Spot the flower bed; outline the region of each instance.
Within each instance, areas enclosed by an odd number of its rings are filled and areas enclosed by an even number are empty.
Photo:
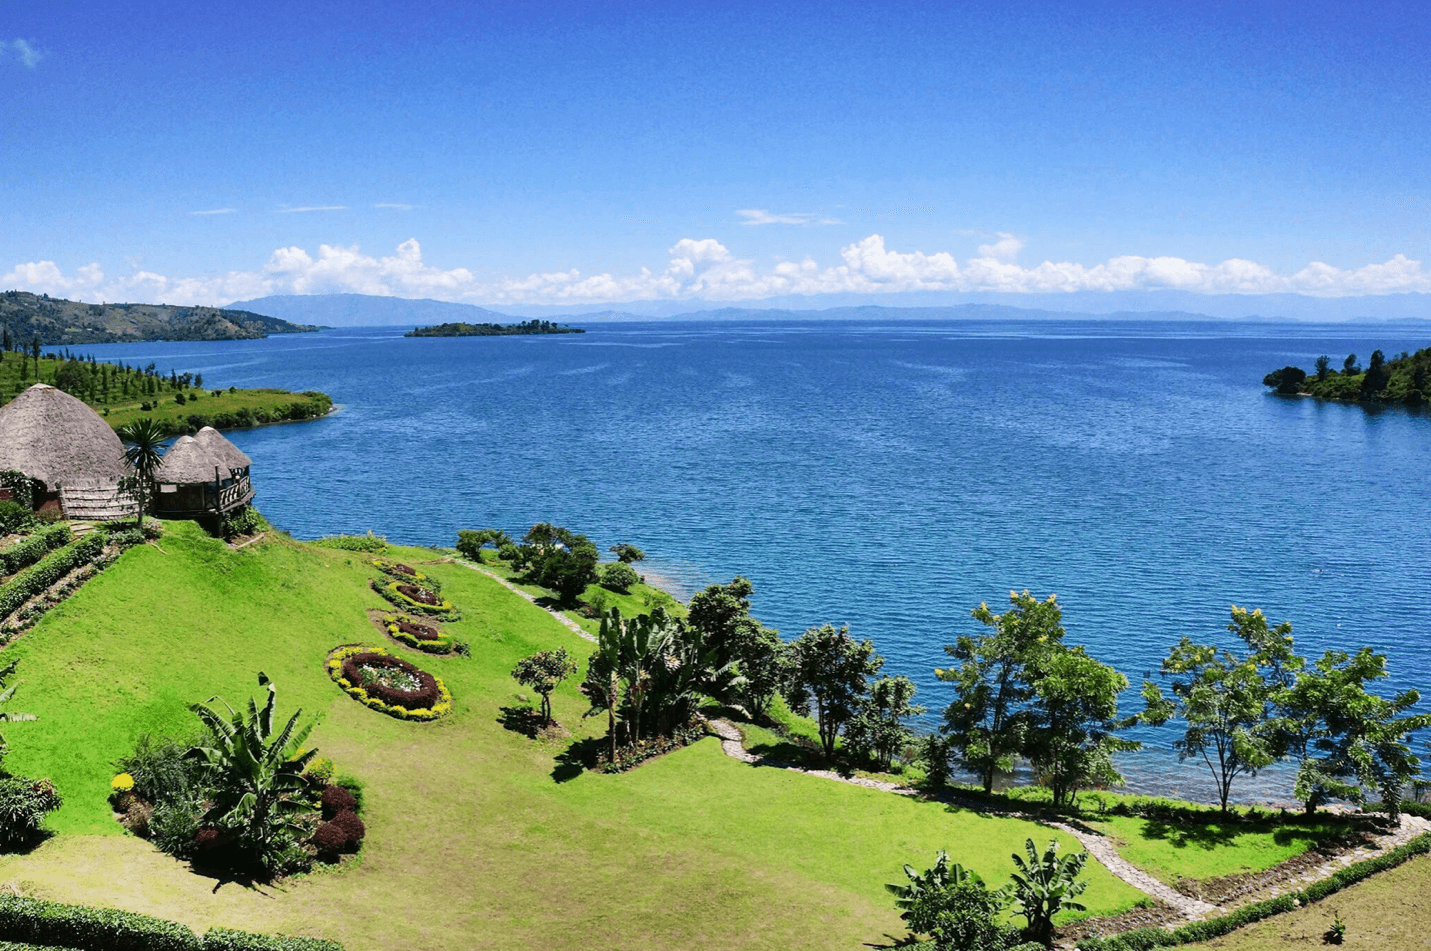
[[[422,721],[435,720],[451,711],[452,697],[442,680],[406,661],[392,655],[385,648],[350,645],[334,650],[329,656],[327,665],[330,676],[347,693],[368,707],[401,719]]]
[[[441,583],[436,579],[421,572],[406,564],[379,559],[373,559],[372,564],[385,574],[405,584],[422,586],[434,592],[441,591]]]
[[[382,625],[390,636],[401,643],[427,653],[436,654],[447,654],[452,652],[454,645],[453,638],[428,624],[424,624],[405,614],[384,614],[381,620]]]
[[[393,581],[383,585],[375,581],[372,584],[373,589],[396,606],[415,613],[438,616],[455,617],[456,613],[453,605],[439,596],[435,591],[401,581]]]

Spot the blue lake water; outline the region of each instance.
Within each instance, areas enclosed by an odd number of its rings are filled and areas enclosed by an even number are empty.
[[[683,590],[743,573],[756,582],[755,614],[790,637],[819,622],[847,623],[889,659],[885,670],[914,677],[933,717],[951,698],[931,673],[956,635],[983,630],[968,614],[981,600],[1002,611],[1011,588],[1058,594],[1070,640],[1126,673],[1136,687],[1180,636],[1225,643],[1229,604],[1261,607],[1274,623],[1291,619],[1303,654],[1373,645],[1389,654],[1394,675],[1383,690],[1431,687],[1431,532],[1431,415],[1277,398],[1259,384],[1264,373],[1288,363],[1310,368],[1317,355],[1414,350],[1431,342],[1395,325],[1156,324],[1085,321],[1061,323],[659,323],[593,325],[587,335],[405,340],[399,328],[345,329],[247,342],[110,345],[81,348],[102,358],[203,373],[206,385],[326,390],[343,408],[325,420],[231,433],[253,460],[258,508],[297,537],[372,530],[395,541],[450,546],[459,527],[502,527],[517,535],[537,520],[567,525],[606,545],[630,541],[649,552],[648,568]],[[1208,795],[1204,766],[1175,762],[1172,729],[1139,733],[1151,749],[1122,761],[1136,788]],[[1244,798],[1286,798],[1291,783],[1284,769],[1238,786]]]

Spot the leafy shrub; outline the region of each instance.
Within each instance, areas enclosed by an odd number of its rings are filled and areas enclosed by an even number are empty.
[[[333,821],[327,821],[320,824],[315,831],[309,841],[320,855],[331,857],[345,850],[348,844],[349,838],[347,831]],[[341,815],[351,815],[346,812]]]
[[[945,888],[927,890],[913,900],[907,913],[911,932],[932,935],[936,947],[942,951],[1003,951],[1019,943],[1018,930],[1000,922],[1007,899],[1001,890],[990,891],[978,877],[971,877]]]
[[[162,538],[164,533],[163,524],[156,519],[145,519],[141,526],[141,531],[146,539],[155,540]]]
[[[385,536],[376,536],[370,531],[365,535],[340,535],[323,537],[311,542],[313,546],[353,551],[377,553],[387,552],[388,546]]]
[[[622,593],[627,593],[629,589],[640,582],[640,576],[629,564],[619,561],[602,566],[599,570],[600,586]]]
[[[0,473],[0,486],[10,490],[13,502],[21,507],[29,514],[34,507],[35,481],[18,470],[7,470]]]
[[[14,577],[0,592],[0,618],[8,617],[31,598],[40,593],[81,565],[90,562],[102,552],[106,542],[105,537],[98,533],[93,533],[52,553]]]
[[[7,777],[0,780],[0,848],[8,849],[24,845],[34,840],[41,832],[46,814],[62,806],[62,798],[49,779],[36,780],[23,777]]]
[[[109,541],[125,549],[141,544],[145,541],[145,536],[142,530],[132,527],[126,530],[109,532],[107,536]]]
[[[204,810],[199,800],[164,799],[155,805],[148,824],[148,837],[156,848],[177,858],[184,859],[192,857],[199,842],[199,820]],[[204,830],[216,837],[212,830]]]
[[[252,535],[263,529],[264,523],[256,511],[250,506],[245,506],[240,510],[222,518],[219,525],[220,533],[223,538],[228,539],[243,535]]]
[[[32,511],[26,506],[14,501],[6,500],[0,500],[0,535],[8,535],[29,526],[33,521]]]
[[[335,773],[335,766],[331,759],[319,756],[313,759],[308,765],[304,772],[304,777],[315,784],[326,786],[330,784]]]
[[[320,797],[321,813],[324,820],[330,821],[341,812],[350,811],[355,812],[358,808],[358,799],[348,790],[340,786],[328,785],[323,791]]]
[[[60,523],[39,530],[0,553],[0,573],[12,574],[35,563],[50,552],[71,542],[73,537],[68,524]]]
[[[349,775],[339,775],[333,783],[345,790],[355,798],[357,804],[352,811],[361,814],[363,810],[364,796],[364,785],[361,780]]]
[[[185,925],[122,911],[63,904],[14,896],[0,896],[0,933],[19,941],[92,951],[199,951],[203,947],[197,935]]]
[[[186,758],[187,751],[192,747],[205,744],[209,738],[207,732],[195,731],[187,734],[157,735],[146,732],[136,738],[134,752],[115,761],[121,772],[131,776],[134,790],[140,797],[156,804],[171,798],[202,798],[204,771],[200,761]]]
[[[361,819],[352,810],[346,810],[338,813],[330,823],[342,830],[346,837],[343,848],[348,851],[355,851],[365,836],[365,827]]]
[[[279,935],[262,935],[222,928],[212,928],[204,934],[202,948],[206,951],[343,951],[342,945],[331,940]]]

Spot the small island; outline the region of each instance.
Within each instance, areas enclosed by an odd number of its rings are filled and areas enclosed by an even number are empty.
[[[532,335],[585,333],[584,329],[571,327],[544,320],[534,319],[512,324],[450,322],[432,326],[417,328],[403,335],[407,337],[457,337],[480,336]]]
[[[1278,394],[1289,396],[1310,396],[1321,399],[1383,404],[1401,404],[1418,407],[1426,404],[1427,374],[1431,372],[1431,348],[1424,348],[1413,354],[1405,351],[1388,360],[1382,350],[1373,351],[1364,370],[1359,364],[1357,354],[1349,354],[1344,360],[1340,371],[1332,368],[1330,356],[1318,356],[1311,374],[1300,368],[1289,366],[1268,373],[1263,380],[1264,385],[1274,388]]]

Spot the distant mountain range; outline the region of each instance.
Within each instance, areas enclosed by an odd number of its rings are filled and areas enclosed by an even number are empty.
[[[253,312],[205,307],[141,304],[91,304],[13,290],[0,293],[0,323],[17,345],[28,345],[37,335],[42,345],[60,345],[165,340],[226,340],[257,339],[271,334],[306,332],[320,329]]]
[[[499,311],[468,304],[352,294],[271,296],[227,305],[294,321],[331,326],[420,326],[452,322],[505,323],[536,316],[574,325],[626,320],[1075,320],[1080,319],[1198,321],[1229,319],[1266,321],[1385,322],[1431,321],[1431,294],[1403,294],[1349,298],[1315,298],[1298,295],[1203,295],[1174,291],[1019,295],[1020,307],[1007,304],[1010,295],[964,295],[962,302],[944,294],[899,294],[881,298],[881,304],[838,296],[769,300],[748,307],[695,301],[636,301],[597,311],[585,311],[578,307],[511,305]]]

